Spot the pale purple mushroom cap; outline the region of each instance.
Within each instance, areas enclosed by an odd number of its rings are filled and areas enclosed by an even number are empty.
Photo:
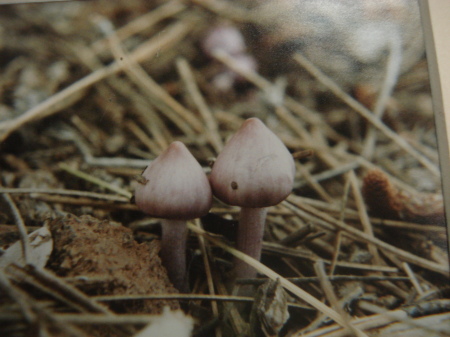
[[[175,141],[145,169],[142,175],[147,180],[147,184],[139,184],[136,189],[135,194],[135,201],[138,207],[144,212],[154,217],[160,218],[171,219],[185,220],[197,218],[207,214],[211,207],[212,201],[212,194],[210,185],[207,177],[202,168],[182,142]]]
[[[210,181],[213,193],[220,200],[228,204],[242,207],[255,208],[269,207],[277,204],[284,200],[292,191],[295,173],[295,164],[292,156],[280,139],[257,118],[251,118],[246,120],[236,134],[231,138],[217,158],[211,171]]]
[[[220,25],[211,28],[208,34],[202,42],[203,49],[207,55],[212,56],[215,51],[221,50],[230,55],[237,55],[245,53],[246,47],[245,43],[244,38],[241,33],[236,27],[229,25]]]

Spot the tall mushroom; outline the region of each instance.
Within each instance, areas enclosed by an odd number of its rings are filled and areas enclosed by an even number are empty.
[[[162,232],[160,257],[167,270],[170,279],[176,288],[183,292],[186,288],[186,239],[187,233],[186,220],[197,218],[206,215],[211,208],[212,200],[212,194],[209,182],[202,168],[182,142],[175,141],[143,171],[143,182],[137,186],[135,193],[135,202],[142,211],[156,218],[161,218]]]
[[[213,193],[220,200],[228,204],[241,207],[236,248],[258,260],[260,259],[267,207],[276,205],[285,199],[292,192],[295,172],[295,164],[292,156],[280,139],[257,118],[250,118],[244,122],[240,129],[233,136],[226,145],[215,161],[210,177],[210,181]],[[235,265],[236,276],[242,278],[254,277],[257,273],[253,268],[240,260],[236,260]]]

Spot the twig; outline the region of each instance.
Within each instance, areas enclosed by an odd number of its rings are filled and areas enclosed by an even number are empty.
[[[357,179],[354,171],[349,171],[348,175],[352,190],[352,193],[355,200],[358,212],[360,219],[364,232],[370,236],[374,237],[372,226],[370,222],[364,202],[363,198],[361,194]],[[376,246],[372,244],[368,244],[368,249],[374,260],[378,264],[380,264],[381,259],[380,259]]]
[[[330,276],[334,274],[335,268],[338,262],[339,255],[341,248],[343,234],[341,230],[338,230],[336,235],[335,244],[335,250],[333,254],[333,257],[329,273]],[[348,175],[347,173],[346,177],[341,204],[341,208],[339,214],[339,220],[342,221],[345,219],[345,212],[348,201],[350,186],[350,180]]]
[[[417,279],[410,267],[406,262],[403,262],[402,264],[403,268],[408,276],[411,282],[419,295],[423,295],[424,293],[424,292]]]
[[[359,281],[364,282],[374,282],[387,280],[388,281],[407,281],[410,279],[405,276],[385,276],[371,275],[367,276],[347,275],[333,275],[328,277],[329,280],[335,282]],[[290,281],[295,284],[311,283],[315,283],[319,282],[318,277],[287,277],[286,279]],[[267,280],[263,278],[257,278],[255,279],[238,279],[236,282],[239,284],[248,284],[259,285],[265,282]]]
[[[356,169],[361,165],[358,161],[354,161],[347,164],[344,164],[339,166],[319,173],[312,175],[312,177],[315,181],[319,182],[330,179],[343,174],[351,170]],[[298,180],[300,181],[296,181],[294,186],[295,188],[299,188],[304,186],[308,183],[302,180]]]
[[[289,110],[283,106],[279,105],[275,107],[275,112],[277,116],[299,136],[300,140],[304,142],[309,145],[311,144],[310,135],[306,128],[302,124],[300,120],[291,114]]]
[[[333,275],[335,271],[336,265],[337,267],[339,260],[338,262],[339,255],[341,248],[342,238],[343,236],[342,231],[339,230],[336,235],[335,244],[335,251],[332,259],[330,268],[329,275]]]
[[[408,323],[411,322],[413,326],[417,326],[424,327],[419,323],[418,324],[409,319],[407,312],[401,309],[391,311],[364,317],[351,320],[353,324],[361,329],[368,330],[385,326],[398,321],[408,320]],[[301,331],[300,333],[292,335],[292,337],[343,337],[347,336],[347,332],[339,326],[336,324],[318,329],[305,334]],[[443,319],[444,320],[449,318],[450,314],[445,313]],[[433,316],[427,316],[418,319],[418,322],[422,319],[426,319]],[[429,331],[432,329],[424,328]]]
[[[238,296],[227,295],[205,294],[184,294],[180,293],[174,294],[167,293],[169,294],[150,294],[128,295],[100,295],[92,297],[97,301],[106,302],[115,301],[119,301],[152,300],[159,300],[163,299],[172,300],[184,300],[188,301],[190,300],[194,301],[199,300],[220,301],[241,302],[250,302],[254,300],[254,297]]]
[[[157,155],[161,154],[163,150],[156,144],[156,142],[151,139],[136,123],[132,121],[128,121],[125,126],[149,149],[151,153]]]
[[[204,236],[208,240],[238,258],[249,264],[258,271],[264,274],[274,281],[278,279],[280,283],[284,288],[297,296],[301,299],[314,307],[321,312],[327,315],[336,322],[345,327],[346,323],[342,316],[338,313],[315,298],[311,295],[294,284],[264,265],[258,261],[235,249],[208,235],[208,233],[189,223],[188,224],[188,228],[192,231]],[[360,330],[355,328],[356,336],[368,336]]]
[[[363,309],[370,312],[375,313],[383,317],[383,316],[389,318],[394,322],[397,321],[405,323],[409,326],[422,329],[431,333],[439,332],[439,330],[436,330],[431,326],[427,324],[419,324],[420,320],[414,319],[406,315],[398,315],[396,311],[389,311],[374,304],[366,301],[362,301],[357,305]],[[448,333],[448,329],[447,330]]]
[[[33,266],[29,265],[24,268],[21,268],[17,266],[11,265],[8,270],[23,281],[25,281],[51,296],[65,303],[72,308],[73,308],[82,312],[96,313],[100,313],[106,316],[116,317],[116,314],[103,305],[86,295],[76,288],[68,284],[48,270],[36,268]],[[129,334],[135,331],[128,326],[120,327],[121,330]]]
[[[12,198],[10,197],[8,193],[2,193],[3,198],[8,205],[10,209],[16,224],[17,225],[22,247],[22,252],[25,263],[30,263],[30,258],[31,248],[28,236],[26,227],[19,210],[16,205]]]
[[[211,0],[191,0],[191,2],[201,6],[218,15],[222,17],[225,17],[238,22],[248,22],[249,16],[249,11],[239,7],[231,4],[225,1]]]
[[[303,56],[298,53],[296,53],[293,58],[303,67],[307,70],[332,92],[338,97],[340,98],[352,108],[371,123],[371,124],[382,132],[404,150],[416,159],[432,173],[436,176],[440,177],[440,169],[427,158],[413,148],[406,140],[390,129],[378,118],[373,115],[370,111],[343,91],[338,85],[324,74],[308,60]]]
[[[123,49],[116,35],[112,25],[105,17],[99,23],[104,32],[109,38],[111,49],[116,61],[123,64],[123,68],[133,81],[147,92],[154,101],[158,108],[162,110],[175,124],[181,130],[188,136],[195,136],[195,133],[203,133],[203,125],[193,113],[185,108],[162,88],[157,82],[153,80],[147,72],[133,59],[132,54],[130,55]]]
[[[98,199],[120,202],[129,202],[129,199],[120,196],[107,194],[98,193],[87,191],[64,189],[39,188],[6,188],[0,187],[0,193],[17,194],[46,194],[67,195]]]
[[[328,229],[332,226],[342,229],[356,238],[364,242],[367,241],[374,244],[381,249],[388,251],[402,258],[407,261],[417,265],[425,269],[431,270],[439,273],[448,276],[449,272],[449,265],[442,265],[420,257],[393,246],[381,240],[371,236],[352,227],[341,221],[335,219],[323,212],[317,210],[310,206],[296,202],[292,195],[291,195],[283,204],[294,212],[300,216],[306,216],[308,221],[313,221],[318,224],[325,224]],[[310,214],[310,216],[306,215],[308,214],[300,211],[302,209]]]
[[[81,329],[70,324],[70,322],[66,322],[62,321],[59,317],[50,310],[45,307],[39,303],[35,303],[36,310],[39,315],[39,335],[43,337],[51,337],[55,330],[60,332],[60,334],[69,337],[88,337],[87,333]]]
[[[67,105],[61,104],[69,101],[73,103],[70,99],[74,95],[81,95],[84,90],[105,78],[122,70],[124,66],[122,63],[116,61],[110,65],[97,70],[93,72],[52,96],[37,105],[14,119],[0,123],[0,142],[4,141],[11,133],[29,122],[47,117],[60,111]],[[193,25],[193,21],[187,20],[181,20],[171,26],[147,42],[142,44],[131,53],[130,57],[136,62],[140,62],[144,60],[149,56],[166,49],[182,40]]]
[[[277,242],[281,245],[290,247],[291,246],[296,246],[302,240],[307,236],[313,232],[314,232],[315,227],[311,224],[309,223],[304,226],[303,226],[299,229],[290,233]]]
[[[81,314],[59,313],[54,315],[62,322],[83,325],[88,325],[86,324],[95,325],[120,325],[143,325],[151,323],[159,315],[147,315],[129,314],[125,314],[110,316],[101,313],[97,313]]]
[[[7,267],[7,272],[10,273],[23,282],[26,282],[31,284],[50,295],[64,302],[68,305],[75,309],[86,312],[95,312],[113,314],[106,307],[97,303],[79,290],[68,284],[47,270],[36,268],[30,265],[23,268],[16,266],[11,266]]]
[[[332,287],[331,283],[326,274],[323,261],[319,259],[314,265],[314,269],[319,279],[322,289],[332,308],[341,315],[345,323],[345,327],[355,335],[357,336],[359,332],[355,331],[354,332],[354,328],[350,323],[348,314],[343,309]]]
[[[269,253],[276,254],[283,256],[306,259],[315,262],[321,258],[309,253],[306,253],[298,249],[284,247],[278,244],[270,242],[263,242],[263,253],[265,254]],[[390,272],[398,272],[399,269],[388,266],[356,263],[343,261],[337,261],[336,266],[347,268],[365,270],[371,271]],[[327,264],[331,264],[331,261],[321,259]]]
[[[219,135],[217,122],[211,110],[208,106],[199,89],[196,83],[194,75],[190,66],[186,59],[182,58],[178,58],[176,62],[177,67],[180,74],[188,92],[201,115],[205,123],[207,136],[216,153],[220,153],[223,147],[223,142]]]
[[[22,290],[16,288],[10,281],[6,276],[2,269],[0,272],[0,288],[3,288],[5,294],[6,294],[18,304],[25,319],[30,323],[36,321],[37,317],[33,310],[33,306],[28,297],[24,294]]]
[[[315,114],[292,98],[287,95],[284,100],[284,106],[286,110],[276,111],[284,120],[287,127],[291,128],[294,132],[299,133],[301,137],[305,135],[304,128],[296,120],[294,124],[286,123],[288,121],[293,121],[293,118],[287,118],[287,113],[289,109],[311,124],[319,126],[324,133],[330,136],[331,139],[338,140],[347,143],[351,148],[351,144],[343,137],[338,134],[326,123],[322,119],[318,114]],[[267,80],[255,72],[241,67],[235,62],[233,58],[226,53],[220,50],[216,50],[213,54],[215,58],[259,88],[264,92],[271,89],[274,85],[273,83]],[[314,143],[305,139],[303,140],[308,142],[308,147],[315,148]]]
[[[397,82],[400,73],[402,58],[402,43],[403,43],[401,35],[398,29],[393,28],[388,37],[389,55],[387,61],[383,83],[374,107],[373,112],[374,116],[381,118],[387,105],[388,101]],[[362,153],[362,156],[370,160],[372,158],[376,140],[376,128],[370,127],[367,132]]]
[[[200,300],[216,302],[216,301],[225,302],[253,302],[255,297],[243,296],[224,295],[210,294],[150,294],[146,295],[144,294],[142,295],[110,295],[96,296],[92,297],[97,301],[104,302],[116,301],[120,301],[151,300],[178,300],[195,301]],[[288,306],[292,308],[302,309],[310,311],[312,308],[307,306],[298,304],[293,302],[287,302]],[[261,285],[264,281],[262,279]]]
[[[382,218],[371,217],[370,220],[373,225],[383,226],[397,228],[401,228],[405,230],[417,231],[424,232],[430,232],[437,233],[431,235],[442,234],[446,234],[446,228],[442,226],[427,224],[427,225],[408,222],[398,220],[380,219]],[[308,198],[297,195],[295,195],[294,199],[298,202],[313,206],[318,209],[326,211],[331,214],[335,213],[339,215],[339,218],[342,211],[339,206],[335,204],[331,204],[324,202],[320,200]],[[356,211],[352,209],[346,208],[345,211],[345,216],[347,220],[359,219],[359,216]]]
[[[114,157],[116,158],[102,157],[94,157],[90,148],[84,140],[78,133],[78,132],[68,125],[64,125],[63,127],[59,127],[58,130],[53,133],[55,137],[61,140],[67,140],[72,141],[81,153],[86,164],[93,166],[120,167],[127,167],[144,168],[148,165],[149,161],[148,160]]]
[[[317,181],[310,173],[302,164],[299,164],[295,166],[299,171],[310,187],[315,190],[316,193],[325,201],[329,203],[333,203],[333,199]]]
[[[243,336],[246,329],[246,322],[242,318],[240,314],[235,305],[230,303],[226,302],[224,304],[222,321],[226,321],[229,320],[231,325],[237,336]],[[217,272],[217,270],[213,269],[212,272],[217,288],[217,292],[220,294],[227,294],[229,293],[226,288],[225,285]]]
[[[209,293],[214,296],[215,294],[215,289],[213,281],[211,272],[211,268],[209,260],[208,250],[203,236],[197,235],[201,252],[203,257],[204,267],[205,265],[206,276]],[[216,319],[220,319],[219,313],[218,306],[216,301],[212,300],[211,305],[213,315]],[[222,336],[221,330],[216,328],[215,332],[217,337]],[[197,218],[195,225],[200,228],[203,228]]]
[[[83,172],[76,169],[72,168],[67,165],[63,163],[59,163],[59,168],[77,177],[90,182],[107,189],[117,193],[130,199],[132,197],[132,193],[117,186],[115,186],[104,181],[100,179]]]
[[[105,201],[89,199],[90,198],[72,197],[60,196],[40,194],[41,195],[29,196],[35,199],[49,202],[59,204],[82,205],[93,207],[108,209],[122,210],[133,211],[139,210],[135,204],[127,203],[115,203],[107,200]]]
[[[142,31],[150,28],[163,20],[178,14],[187,8],[180,1],[176,0],[174,1],[169,1],[145,14],[141,15],[132,21],[116,30],[116,34],[119,40],[122,41]],[[91,49],[96,53],[100,53],[108,50],[109,44],[107,38],[94,42]]]
[[[148,103],[148,97],[143,97],[137,92],[125,81],[118,83],[114,80],[113,86],[115,90],[129,97],[136,111],[139,124],[144,126],[150,134],[155,143],[157,144],[161,150],[154,153],[157,154],[168,147],[172,141],[172,136],[168,130],[168,128],[155,110]]]

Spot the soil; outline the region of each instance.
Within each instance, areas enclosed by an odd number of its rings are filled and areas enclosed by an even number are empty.
[[[131,230],[119,224],[85,215],[80,217],[70,216],[55,219],[48,223],[54,240],[54,249],[47,266],[59,276],[76,280],[77,286],[91,296],[100,295],[127,295],[164,294],[179,293],[169,282],[166,271],[162,266],[158,255],[160,247],[157,241],[149,243],[137,243]],[[166,305],[174,310],[179,309],[178,301],[145,300],[125,302],[119,311],[131,313],[135,312],[159,314]]]

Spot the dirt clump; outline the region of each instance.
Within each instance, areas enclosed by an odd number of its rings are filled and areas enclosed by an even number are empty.
[[[54,239],[54,249],[47,266],[59,275],[75,282],[77,286],[90,295],[133,295],[168,294],[177,292],[169,282],[166,271],[162,266],[158,255],[159,249],[159,243],[155,241],[151,243],[139,243],[135,241],[131,230],[117,223],[98,219],[86,215],[78,217],[70,215],[52,220],[49,225]],[[130,300],[114,302],[111,307],[115,312],[136,313],[160,313],[165,305],[173,309],[179,309],[178,301],[156,300]]]

